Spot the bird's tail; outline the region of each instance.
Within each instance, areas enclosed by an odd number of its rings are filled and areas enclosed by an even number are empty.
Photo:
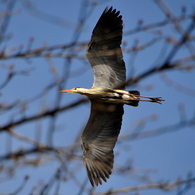
[[[137,107],[139,105],[139,100],[141,99],[139,97],[140,96],[140,92],[139,91],[136,91],[137,90],[129,91],[130,94],[135,95],[136,99],[135,100],[130,100],[128,101],[127,105],[134,106],[134,107]],[[136,100],[136,99],[138,99]]]

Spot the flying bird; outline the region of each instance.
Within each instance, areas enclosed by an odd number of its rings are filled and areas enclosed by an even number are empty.
[[[148,101],[160,103],[163,100],[159,97],[150,97],[140,96],[139,91],[130,91],[124,90],[126,79],[126,70],[121,48],[123,21],[119,11],[115,9],[106,7],[95,27],[92,33],[91,39],[86,50],[86,55],[92,67],[94,75],[94,80],[92,88],[88,89],[82,88],[75,88],[68,90],[63,90],[58,92],[78,93],[87,96],[91,103],[91,110],[88,122],[80,138],[81,145],[83,152],[83,161],[90,181],[92,186],[97,186],[108,179],[112,172],[114,160],[114,155],[113,151],[121,128],[123,112],[123,105],[126,104],[132,106],[138,106],[139,101]]]

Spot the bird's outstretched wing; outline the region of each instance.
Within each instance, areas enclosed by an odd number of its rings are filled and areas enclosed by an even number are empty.
[[[89,119],[87,124],[82,134],[81,139],[81,144],[83,151],[83,159],[87,172],[90,181],[93,186],[100,184],[102,184],[102,180],[106,181],[109,176],[112,172],[113,165],[114,161],[114,156],[113,151],[121,126],[122,122],[123,108],[123,104],[112,104],[100,102],[91,99],[91,111]]]
[[[94,79],[93,88],[99,87],[104,88],[121,88],[125,84],[126,78],[126,71],[122,53],[120,46],[122,38],[122,17],[119,11],[117,12],[111,8],[106,8],[97,23],[92,33],[92,36],[86,52],[87,57],[93,69],[94,75]]]

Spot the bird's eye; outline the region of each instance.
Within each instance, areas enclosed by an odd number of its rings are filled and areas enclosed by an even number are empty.
[[[78,90],[79,88],[80,87],[75,87],[74,90]]]

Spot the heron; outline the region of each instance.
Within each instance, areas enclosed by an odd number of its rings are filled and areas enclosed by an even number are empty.
[[[86,168],[87,174],[90,182],[93,187],[97,186],[103,182],[107,182],[107,180],[110,176],[112,172],[114,161],[114,152],[113,152],[122,124],[122,119],[124,112],[123,108],[124,104],[136,107],[140,101],[146,101],[159,103],[164,100],[159,97],[151,97],[141,96],[139,91],[129,91],[125,90],[126,76],[126,70],[120,45],[122,40],[123,25],[122,16],[120,15],[120,11],[116,11],[116,9],[106,7],[99,19],[92,33],[91,39],[86,50],[86,56],[92,67],[94,75],[94,80],[92,88],[88,89],[78,87],[72,89],[59,91],[59,92],[72,93],[78,93],[87,96],[91,103],[91,109],[89,118],[85,128],[80,138],[81,146],[83,153],[83,161]]]

